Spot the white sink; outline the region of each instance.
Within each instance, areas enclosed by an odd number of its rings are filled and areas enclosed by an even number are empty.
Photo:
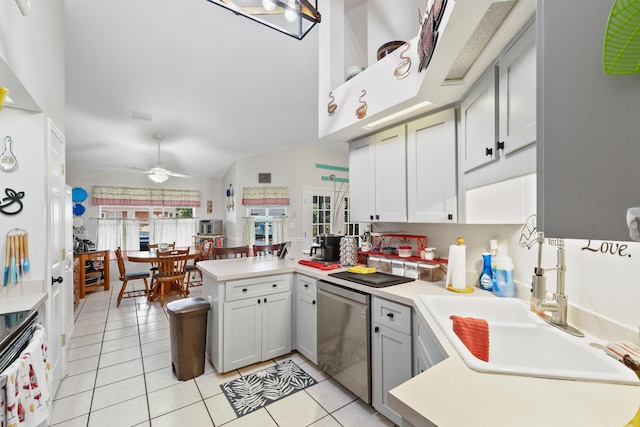
[[[449,340],[468,366],[475,371],[549,378],[607,382],[640,385],[640,381],[634,372],[599,349],[591,347],[588,338],[578,338],[551,326],[529,310],[529,305],[517,299],[505,298],[485,298],[460,295],[445,296],[437,295],[421,295],[421,299]],[[471,353],[454,332],[450,318],[453,315],[463,317],[472,317],[486,320],[489,326],[489,361],[485,362],[477,358]]]

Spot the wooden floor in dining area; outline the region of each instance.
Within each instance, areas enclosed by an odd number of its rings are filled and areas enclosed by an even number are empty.
[[[117,285],[109,291],[96,290],[88,293],[76,308],[74,333],[68,344],[68,375],[62,382],[53,402],[53,413],[50,425],[62,427],[127,426],[225,426],[229,427],[250,426],[310,426],[321,427],[344,426],[392,426],[393,424],[321,371],[312,363],[297,352],[275,359],[223,374],[218,373],[206,358],[204,374],[188,381],[178,381],[172,372],[169,321],[166,309],[157,302],[149,303],[145,297],[126,299],[116,308],[116,301],[119,289]],[[316,384],[244,416],[238,418],[221,389],[221,384],[281,362],[290,358],[316,380]],[[191,297],[201,296],[202,286],[191,289]],[[180,298],[168,297],[167,302]]]

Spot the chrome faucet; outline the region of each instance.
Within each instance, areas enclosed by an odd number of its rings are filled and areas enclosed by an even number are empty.
[[[545,240],[543,232],[539,232],[537,239],[538,245],[538,262],[532,280],[532,304],[533,308],[537,314],[550,324],[566,332],[579,337],[584,337],[584,334],[576,328],[567,323],[568,297],[565,293],[565,274],[566,270],[565,257],[565,249],[563,240],[558,240],[557,257],[557,266],[546,269],[542,267],[542,248]],[[546,300],[547,293],[545,271],[552,271],[557,270],[557,281],[556,290],[551,301]],[[551,316],[547,315],[546,312],[550,312]]]

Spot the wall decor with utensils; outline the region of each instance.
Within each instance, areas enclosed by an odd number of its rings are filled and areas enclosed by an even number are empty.
[[[5,287],[9,284],[15,284],[24,280],[30,269],[30,265],[28,247],[28,234],[24,229],[14,228],[7,233],[6,238],[6,247],[3,283]]]
[[[0,213],[7,215],[15,215],[21,212],[23,208],[23,204],[21,200],[26,194],[23,192],[17,192],[14,190],[6,187],[5,192],[6,197],[2,198],[0,202]]]

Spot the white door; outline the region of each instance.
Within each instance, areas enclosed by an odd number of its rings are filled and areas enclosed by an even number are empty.
[[[316,235],[321,234],[329,234],[338,229],[335,224],[332,224],[332,218],[334,218],[333,191],[324,189],[314,189],[306,188],[304,191],[304,238],[303,249],[309,249],[314,241]]]
[[[49,295],[47,311],[48,338],[52,373],[53,371],[53,394],[66,374],[65,328],[67,319],[65,298],[66,290],[72,291],[72,275],[65,277],[71,269],[67,269],[68,264],[72,262],[72,258],[68,259],[65,247],[67,227],[65,223],[65,195],[66,191],[65,176],[65,151],[64,138],[51,119],[47,119],[47,187],[48,191],[47,212],[47,256],[45,284],[49,290]]]

